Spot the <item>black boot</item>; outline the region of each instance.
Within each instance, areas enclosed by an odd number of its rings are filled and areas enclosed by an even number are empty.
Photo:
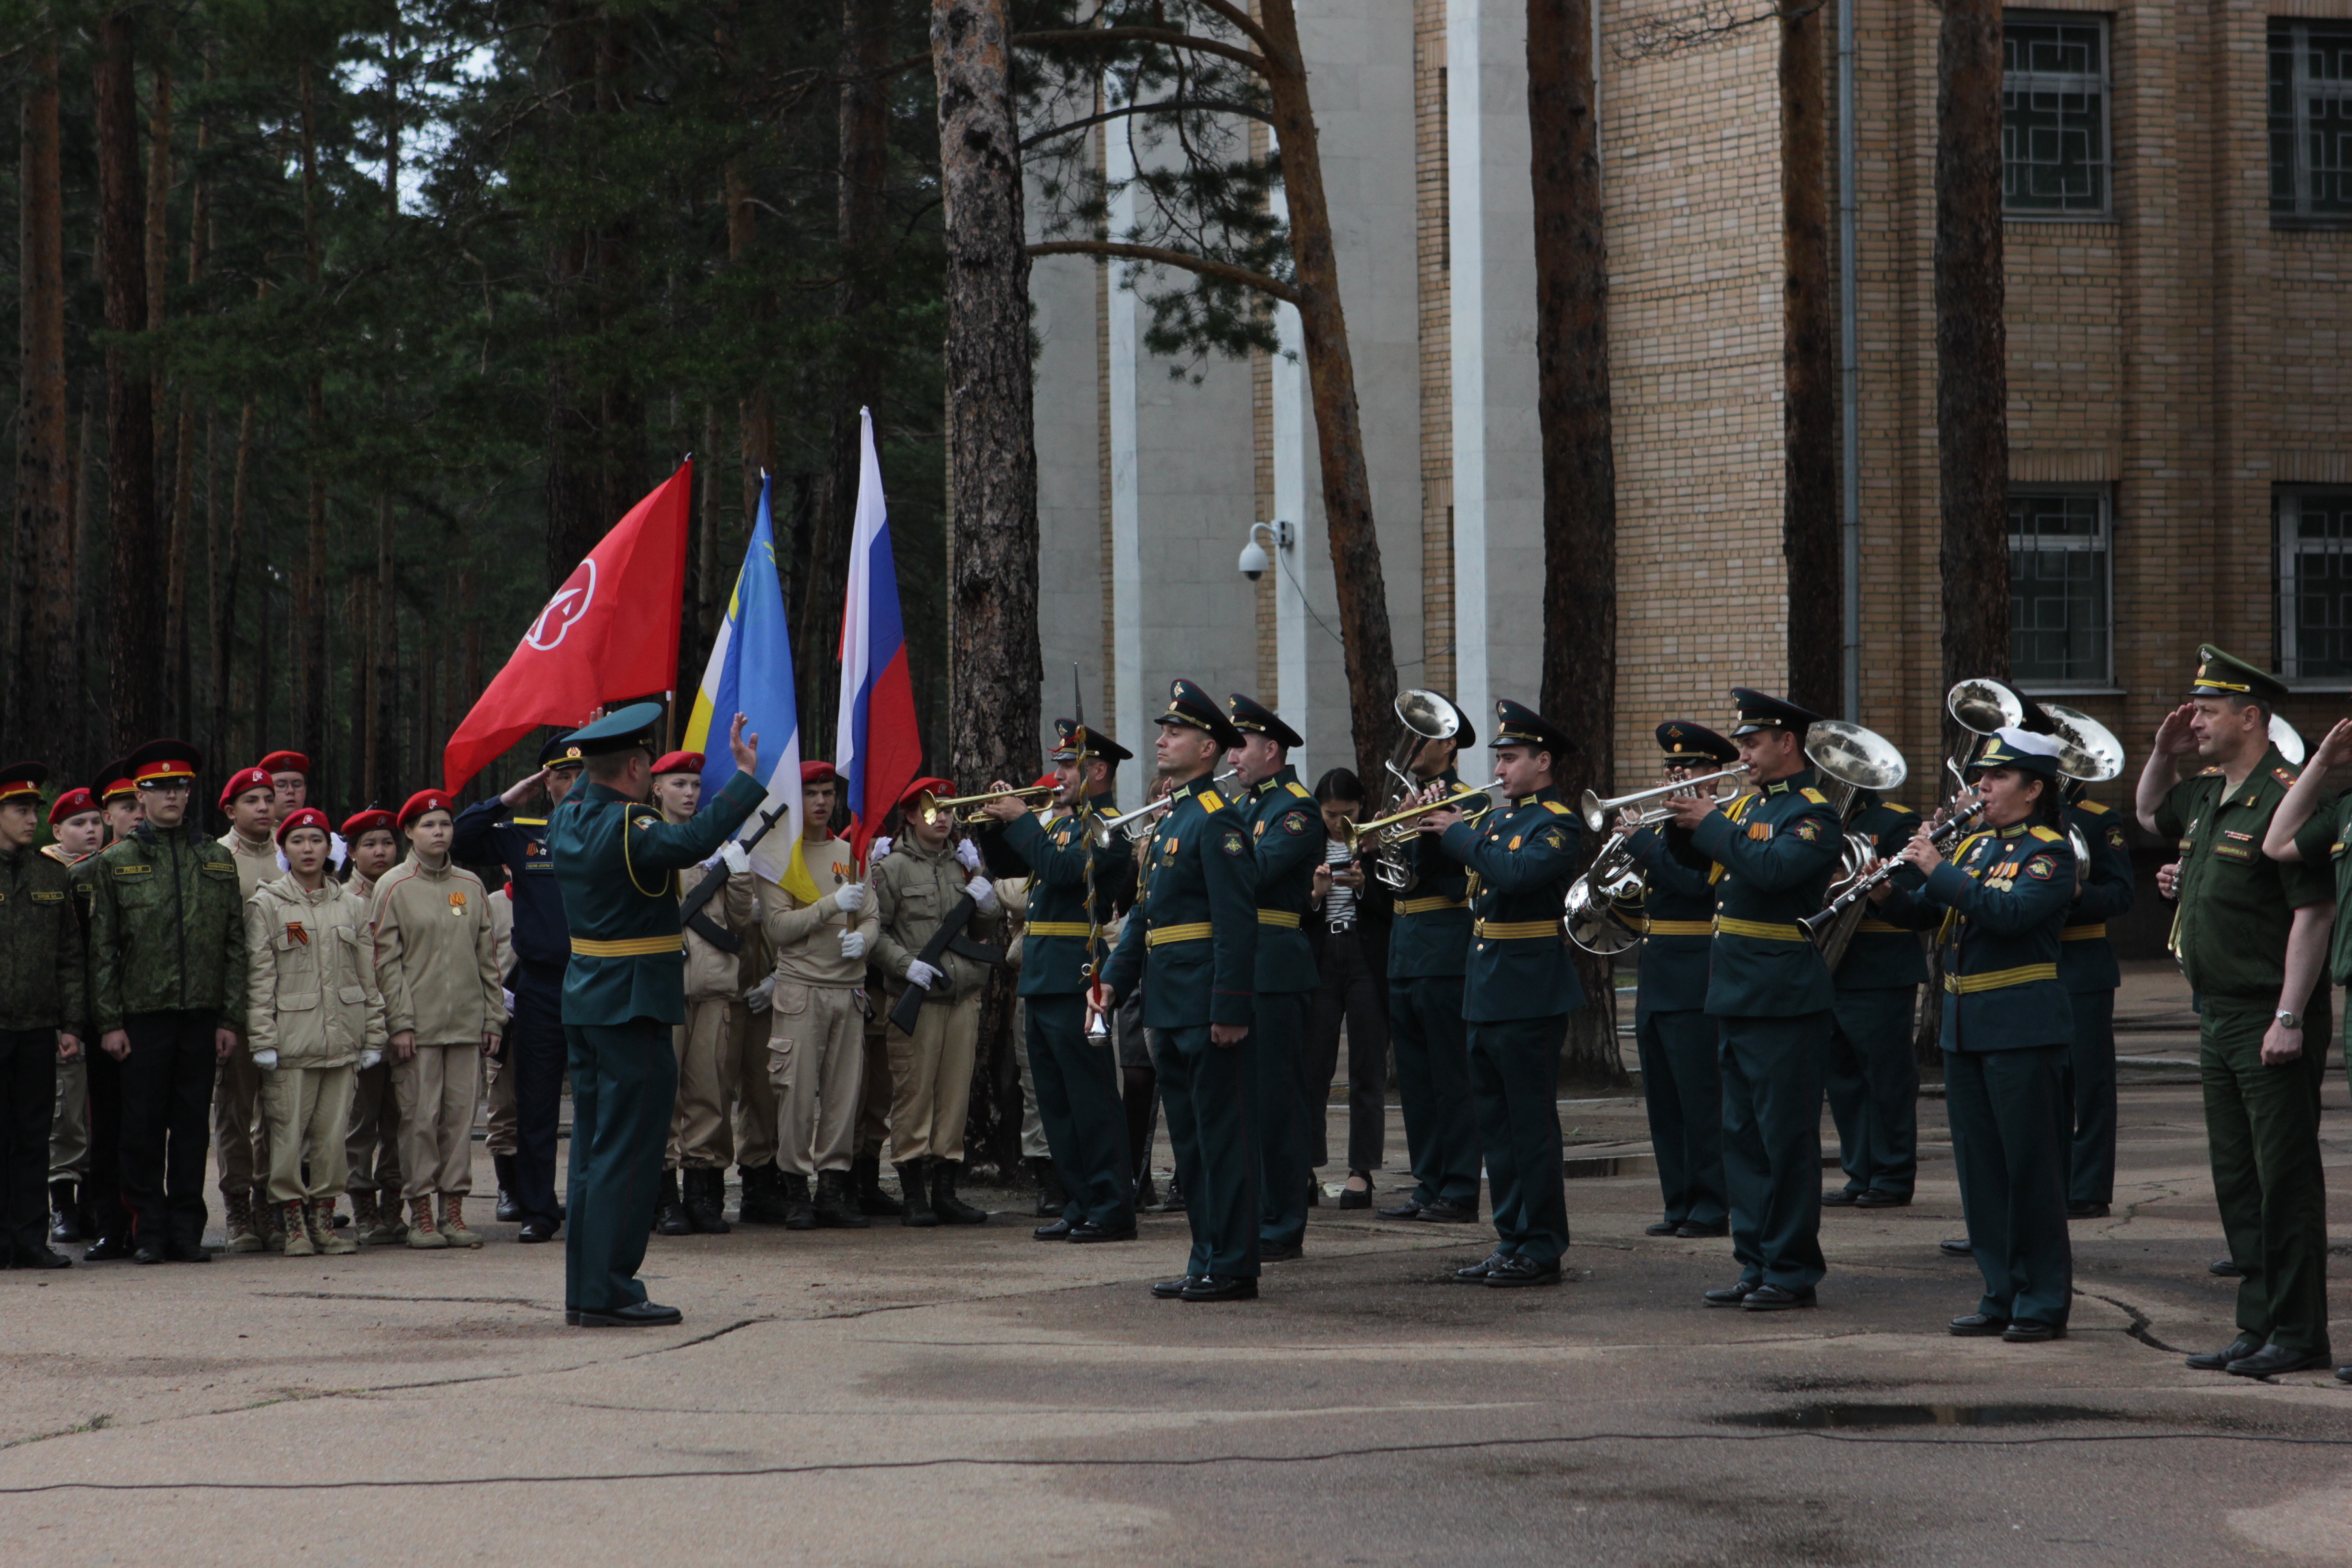
[[[808,1182],[804,1176],[788,1173],[780,1173],[781,1201],[785,1214],[782,1222],[786,1229],[803,1231],[816,1228],[818,1221],[812,1205]]]
[[[940,1223],[953,1226],[975,1226],[988,1223],[988,1213],[963,1202],[957,1194],[956,1183],[961,1163],[943,1160],[929,1161],[931,1170],[930,1191],[931,1205]]]
[[[739,1167],[742,1192],[737,1223],[747,1225],[782,1225],[786,1218],[782,1173],[772,1163]]]
[[[498,1192],[494,1216],[499,1223],[519,1223],[522,1217],[519,1205],[512,1194],[516,1186],[515,1156],[509,1154],[493,1154],[493,1163]]]
[[[694,1227],[682,1204],[677,1172],[666,1169],[662,1174],[657,1198],[655,1229],[656,1234],[672,1237],[691,1235]]]
[[[894,1164],[899,1178],[902,1198],[901,1223],[908,1227],[929,1227],[938,1226],[941,1220],[932,1208],[927,1167],[931,1162],[919,1159]]]
[[[1040,1187],[1034,1209],[1035,1217],[1053,1218],[1062,1215],[1067,1205],[1068,1196],[1053,1161],[1046,1157],[1031,1157],[1024,1162]]]
[[[732,1229],[723,1215],[724,1184],[723,1169],[687,1169],[681,1173],[686,1214],[695,1234],[728,1235]]]
[[[878,1152],[856,1156],[853,1161],[851,1174],[859,1212],[870,1216],[895,1217],[903,1214],[903,1205],[880,1188],[878,1175],[880,1163]]]
[[[826,1171],[819,1173],[813,1209],[818,1226],[829,1228],[870,1228],[872,1220],[859,1209],[849,1173],[838,1171]]]
[[[69,1180],[50,1183],[53,1215],[49,1240],[60,1243],[76,1243],[90,1239],[82,1224],[81,1211],[76,1200],[75,1184]]]

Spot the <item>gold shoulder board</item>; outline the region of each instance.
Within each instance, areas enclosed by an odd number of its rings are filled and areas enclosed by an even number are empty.
[[[1223,808],[1225,803],[1213,790],[1203,790],[1197,797],[1205,812],[1213,813]]]
[[[2078,808],[2090,815],[2100,816],[2110,814],[2111,808],[2099,803],[2085,800],[2077,803]]]
[[[1312,797],[1311,791],[1295,781],[1291,781],[1286,785],[1292,795],[1302,799],[1307,799]]]
[[[1827,805],[1826,796],[1815,788],[1806,787],[1801,793],[1811,803],[1818,805]]]
[[[2055,830],[2044,826],[2035,826],[2031,830],[2032,837],[2042,842],[2053,843],[2062,840],[2064,836]]]
[[[2282,784],[2292,785],[2296,782],[2298,775],[2294,772],[2285,768],[2277,768],[2273,770],[2273,775]]]
[[[1556,815],[1570,815],[1570,808],[1561,803],[1550,801],[1542,802],[1547,810]]]
[[[1883,804],[1885,809],[1903,816],[1912,816],[1916,814],[1913,809],[1899,804],[1888,802]]]

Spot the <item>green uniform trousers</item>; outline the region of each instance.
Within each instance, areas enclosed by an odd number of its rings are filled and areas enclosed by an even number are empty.
[[[1845,1190],[1854,1194],[1869,1190],[1906,1199],[1913,1195],[1916,1174],[1918,1073],[1912,1045],[1916,985],[1838,991],[1832,1008],[1832,1037],[1826,1079],[1827,1097],[1839,1140]]]
[[[1547,1263],[1559,1259],[1570,1244],[1561,1163],[1562,1136],[1558,1112],[1559,1065],[1567,1014],[1541,1017],[1468,1024],[1467,1058],[1471,1092],[1491,1193],[1499,1253]]]
[[[2028,1048],[1944,1053],[1948,1114],[1969,1237],[1985,1288],[1976,1310],[1998,1319],[2065,1324],[2071,1309],[2073,1258],[2065,1209],[2069,1112],[2063,1074],[2068,1046],[2053,1045]]]
[[[1724,1101],[1724,1153],[1732,1239],[1745,1284],[1766,1283],[1794,1291],[1813,1288],[1827,1271],[1819,1241],[1821,1183],[1820,1113],[1832,1015],[1826,1011],[1796,1016],[1725,1016],[1718,1018]]]
[[[1701,1010],[1649,1011],[1637,1022],[1637,1040],[1644,1100],[1666,1223],[1721,1226],[1728,1221],[1722,1146],[1722,1094],[1716,1022]]]
[[[1084,995],[1076,993],[1025,996],[1026,1046],[1045,1140],[1068,1199],[1062,1216],[1073,1225],[1091,1223],[1116,1229],[1130,1229],[1136,1222],[1125,1120],[1114,1048],[1109,1039],[1092,1043],[1086,1037]]]
[[[567,1191],[566,1310],[608,1311],[646,1301],[646,1290],[636,1279],[653,1225],[676,1090],[677,1065],[667,1024],[642,1016],[621,1026],[563,1026],[574,1109]]]
[[[2230,1254],[2243,1270],[2237,1299],[2237,1328],[2248,1338],[2312,1355],[2330,1350],[2326,1290],[2326,1250],[2325,1187],[2317,1134],[2323,1047],[2329,1037],[2328,990],[2316,986],[2305,1026],[2304,1056],[2280,1067],[2263,1066],[2261,1042],[2272,1021],[2273,1002],[2200,997],[2200,1069],[2213,1182]]]
[[[1391,1032],[1411,1171],[1417,1181],[1412,1196],[1424,1205],[1443,1196],[1476,1213],[1479,1192],[1479,1143],[1470,1098],[1465,1041],[1465,976],[1457,974],[1394,979],[1391,984]]]
[[[2116,1149],[2117,1103],[2113,989],[2069,994],[2074,1021],[2074,1037],[2063,1070],[2071,1108],[2071,1145],[2068,1197],[2071,1203],[2105,1205],[2112,1203]]]
[[[1253,1279],[1260,1275],[1258,1159],[1255,1131],[1257,1087],[1255,1030],[1238,1045],[1220,1048],[1212,1043],[1209,1025],[1151,1029],[1160,1089],[1192,1239],[1187,1274]]]
[[[1303,1242],[1307,1215],[1307,1189],[1311,1178],[1307,1096],[1304,1061],[1306,1021],[1313,993],[1259,993],[1255,994],[1252,1038],[1257,1060],[1258,1149],[1260,1163],[1260,1239],[1265,1245],[1296,1245]]]

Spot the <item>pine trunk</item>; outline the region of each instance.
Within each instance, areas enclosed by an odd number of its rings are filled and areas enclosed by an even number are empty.
[[[1974,677],[2007,678],[2010,668],[2009,552],[2007,540],[2006,366],[2001,127],[2002,10],[1993,0],[1944,0],[1940,28],[1934,276],[1937,351],[1937,422],[1941,531],[1944,683]],[[1948,751],[1959,739],[1948,719]]]
[[[20,104],[20,338],[22,359],[15,475],[16,548],[8,647],[13,679],[5,683],[10,752],[52,757],[64,777],[76,778],[99,760],[89,754],[98,740],[86,734],[78,666],[66,363],[58,58],[53,34],[33,45]]]
[[[1789,700],[1824,714],[1839,714],[1843,701],[1841,517],[1839,490],[1836,346],[1832,321],[1832,262],[1828,174],[1825,6],[1814,5],[1783,10],[1780,23],[1780,144],[1784,260],[1784,563],[1787,578],[1787,693]]]
[[[214,732],[223,745],[228,743],[233,700],[232,672],[239,592],[243,570],[257,403],[249,396],[241,410],[233,471],[226,560],[222,570],[218,616],[215,631],[213,679]]]
[[[1584,754],[1560,759],[1560,782],[1580,775],[1605,788],[1613,774],[1616,597],[1615,528],[1612,390],[1608,360],[1608,257],[1603,226],[1590,0],[1528,0],[1527,39],[1538,318],[1538,414],[1542,446],[1545,559],[1541,710],[1586,747]],[[1622,1082],[1612,963],[1579,951],[1576,969],[1591,1004],[1570,1017],[1562,1069],[1574,1079]]]
[[[323,461],[326,435],[323,380],[315,369],[305,390],[309,447],[307,482],[307,549],[292,631],[290,745],[310,754],[316,764],[310,784],[325,799],[327,782],[317,774],[324,771],[329,660],[326,595],[328,544],[327,503]],[[307,59],[299,68],[301,184],[306,283],[315,300],[320,282],[320,243],[318,233],[315,72]]]
[[[101,276],[106,325],[114,337],[105,350],[108,438],[108,511],[110,537],[110,689],[113,754],[121,755],[159,733],[163,710],[162,626],[163,565],[156,530],[152,381],[131,340],[146,332],[148,310],[138,105],[134,75],[135,13],[126,8],[110,12],[100,21],[94,86],[100,209]]]

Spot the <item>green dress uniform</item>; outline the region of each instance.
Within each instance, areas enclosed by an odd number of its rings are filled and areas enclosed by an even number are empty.
[[[1091,800],[1078,812],[1045,824],[1030,812],[982,838],[997,842],[1032,876],[1018,984],[1026,1017],[1026,1043],[1045,1137],[1067,1200],[1060,1217],[1073,1233],[1090,1226],[1100,1233],[1079,1237],[1089,1240],[1132,1235],[1136,1222],[1130,1157],[1115,1053],[1108,1039],[1090,1042],[1085,1032],[1085,995],[1095,963],[1102,956],[1101,936],[1132,873],[1132,855],[1095,846],[1095,826],[1106,814]],[[1056,760],[1129,754],[1065,720]],[[1094,903],[1090,913],[1087,902],[1090,877]]]
[[[1144,1023],[1155,1035],[1155,1063],[1192,1240],[1185,1279],[1244,1296],[1254,1294],[1260,1269],[1255,995],[1257,938],[1255,860],[1244,812],[1199,776],[1175,788],[1154,836],[1135,904],[1103,974],[1114,1004],[1142,985]],[[1223,712],[1192,681],[1177,681],[1170,709],[1158,721],[1203,729],[1229,746],[1240,743]],[[1253,1036],[1220,1047],[1210,1037],[1213,1025],[1253,1026]]]
[[[1390,1023],[1401,1109],[1415,1185],[1403,1202],[1381,1211],[1386,1217],[1412,1218],[1434,1204],[1449,1217],[1475,1220],[1479,1206],[1480,1155],[1468,1085],[1464,994],[1472,925],[1467,871],[1430,836],[1423,835],[1401,852],[1412,871],[1411,882],[1395,896],[1389,953]],[[1433,781],[1453,791],[1462,781],[1450,765]]]
[[[1913,1046],[1917,988],[1927,980],[1926,958],[1917,934],[1866,912],[1833,974],[1832,1034],[1825,1087],[1839,1141],[1846,1198],[1864,1206],[1895,1206],[1913,1197],[1916,1173],[1918,1073]],[[1877,858],[1893,858],[1915,837],[1920,819],[1909,808],[1878,800],[1874,791],[1856,793],[1847,830],[1871,838]],[[1916,885],[1919,878],[1906,868],[1896,879],[1899,886]]]
[[[2283,987],[2287,941],[2294,910],[2335,901],[2329,871],[2324,863],[2271,861],[2260,850],[2273,815],[2296,774],[2273,746],[2235,788],[2217,767],[2174,784],[2156,814],[2157,831],[2178,839],[2183,863],[2179,886],[2178,954],[2198,998],[2204,1109],[2216,1197],[2231,1255],[2242,1269],[2235,1316],[2242,1338],[2306,1357],[2327,1354],[2326,1197],[2318,1135],[2319,1090],[2329,1030],[2329,989],[2316,984],[2304,1013],[2305,1048],[2296,1060],[2275,1067],[2263,1066],[2260,1053]],[[2262,673],[2207,648],[2192,694],[2249,690],[2274,701],[2284,689]]]
[[[1558,1097],[1559,1055],[1568,1015],[1585,1004],[1562,925],[1566,891],[1577,874],[1581,822],[1550,786],[1490,810],[1482,822],[1454,822],[1441,836],[1445,853],[1469,868],[1474,921],[1465,996],[1470,1091],[1492,1194],[1497,1247],[1487,1267],[1489,1283],[1514,1282],[1501,1262],[1519,1259],[1517,1273],[1527,1279],[1553,1277],[1570,1241],[1562,1175]],[[1523,705],[1497,701],[1495,746],[1530,745],[1565,758],[1570,747],[1564,737]]]
[[[1694,831],[1694,845],[1720,868],[1706,1007],[1719,1026],[1724,1097],[1726,1175],[1735,1252],[1743,1270],[1726,1304],[1744,1304],[1762,1286],[1804,1302],[1826,1270],[1819,1242],[1822,1086],[1835,994],[1831,975],[1818,951],[1794,922],[1819,910],[1842,853],[1841,822],[1807,766],[1705,817]],[[1818,716],[1745,689],[1734,689],[1743,731],[1759,727],[1801,729]],[[1775,1307],[1793,1304],[1777,1294],[1761,1299]]]
[[[2107,922],[2129,911],[2136,895],[2135,877],[2119,816],[2100,803],[2077,798],[2065,807],[2064,821],[2090,848],[2087,872],[2061,933],[2059,977],[2071,1000],[2074,1037],[2065,1070],[2071,1108],[2070,1205],[2105,1205],[2112,1203],[2116,1144],[2117,1110],[2113,1013],[2121,973],[2108,936]]]
[[[1644,872],[1635,1024],[1643,1099],[1664,1209],[1659,1227],[1694,1235],[1723,1235],[1728,1223],[1722,1152],[1722,1096],[1716,1024],[1705,1012],[1715,900],[1708,863],[1693,847],[1687,830],[1654,824],[1636,830],[1624,847]],[[1730,742],[1706,727],[1678,719],[1658,725],[1657,737],[1667,764],[1712,773],[1728,765],[1738,755]]]
[[[2069,996],[2059,976],[2061,933],[2074,890],[2075,858],[2065,833],[2031,820],[1969,835],[1916,891],[1897,889],[1883,907],[1886,920],[1907,930],[1937,929],[1945,968],[1942,1032],[1948,1116],[1969,1241],[1985,1286],[1977,1310],[1988,1324],[2028,1323],[2063,1330],[2072,1308],[2072,1259],[2065,1212],[2069,1112],[2063,1076],[2074,1033]],[[2009,749],[2020,732],[2005,731],[1980,754],[1979,767],[2015,766],[2021,759]],[[2058,787],[2054,768],[2043,774],[2047,791]]]
[[[585,779],[551,816],[546,835],[570,931],[571,954],[561,1001],[574,1111],[567,1189],[566,1307],[572,1312],[606,1314],[643,1306],[647,1297],[635,1276],[651,1230],[676,1091],[677,1064],[670,1029],[684,1022],[684,951],[675,874],[708,860],[760,805],[765,793],[756,779],[739,771],[697,816],[684,824],[667,824],[656,809]],[[653,745],[659,705],[640,703],[572,733],[586,757]]]
[[[68,1260],[48,1249],[46,1217],[49,1138],[56,1102],[59,1034],[86,1034],[87,1000],[84,950],[67,865],[28,845],[22,848],[0,847],[0,1267],[64,1268]],[[39,810],[47,770],[42,763],[17,763],[0,769],[0,803],[16,802]]]

